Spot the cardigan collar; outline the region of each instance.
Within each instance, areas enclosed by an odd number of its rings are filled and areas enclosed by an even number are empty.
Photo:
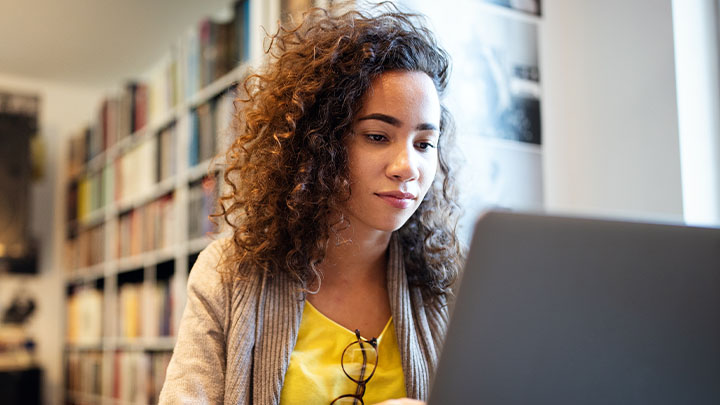
[[[423,299],[419,289],[409,287],[405,268],[402,248],[398,235],[394,233],[390,243],[387,271],[387,282],[390,305],[396,331],[406,384],[406,392],[409,397],[425,401],[427,400],[430,374],[428,367],[436,362],[434,346],[427,335],[428,331]]]

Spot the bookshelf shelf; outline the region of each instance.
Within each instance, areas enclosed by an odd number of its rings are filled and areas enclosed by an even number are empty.
[[[222,92],[238,83],[242,82],[247,74],[248,66],[244,64],[238,66],[195,94],[195,95],[191,97],[188,103],[188,107],[195,107],[210,100],[218,95]]]
[[[104,342],[100,341],[94,342],[72,343],[65,343],[65,350],[68,351],[78,352],[87,351],[99,351],[103,350],[104,346]]]
[[[103,399],[100,395],[84,393],[85,392],[72,391],[68,391],[68,395],[73,401],[81,403],[99,403],[103,401]]]
[[[123,213],[140,207],[162,196],[170,193],[174,191],[176,187],[176,181],[174,176],[155,184],[152,188],[141,194],[127,198],[119,202],[116,207],[110,206],[109,208],[110,212],[116,215],[119,213]]]
[[[92,211],[85,216],[80,219],[79,223],[81,228],[87,228],[92,227],[101,223],[105,218],[105,209],[97,209]]]
[[[212,159],[208,159],[190,168],[187,173],[187,181],[192,182],[200,179],[208,174],[210,169],[211,169]]]
[[[144,128],[134,132],[120,140],[116,144],[111,146],[108,150],[108,154],[114,158],[116,158],[121,155],[125,153],[130,149],[141,141],[145,139],[145,135],[148,131]]]
[[[139,269],[144,268],[144,261],[142,255],[138,255],[125,258],[119,259],[115,262],[110,264],[110,268],[114,270],[109,273],[112,275],[123,273]]]
[[[177,246],[170,246],[168,247],[143,253],[129,257],[122,258],[110,263],[110,267],[116,270],[109,272],[112,274],[122,273],[135,270],[140,268],[144,268],[156,265],[163,262],[174,260],[176,257],[178,250]]]
[[[182,116],[186,107],[183,105],[180,105],[173,107],[166,113],[158,119],[150,123],[149,128],[149,132],[156,132],[161,129],[165,127],[169,126],[176,122],[178,118]]]
[[[87,162],[85,172],[95,172],[101,170],[104,165],[106,158],[106,152],[100,152],[100,153]]]
[[[73,273],[66,275],[66,284],[71,285],[88,284],[97,280],[105,276],[105,269],[107,265],[106,263],[101,263],[89,267],[77,269],[73,271]]]
[[[174,347],[176,341],[176,337],[156,337],[154,338],[121,338],[115,340],[111,350],[117,350],[119,349],[129,351],[171,351]]]

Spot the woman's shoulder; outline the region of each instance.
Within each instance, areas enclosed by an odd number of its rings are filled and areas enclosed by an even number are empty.
[[[236,289],[239,283],[253,283],[261,273],[252,271],[242,270],[234,255],[235,247],[231,238],[227,237],[218,239],[213,241],[201,251],[191,269],[188,278],[188,288],[197,288],[214,291],[223,290],[230,292]]]
[[[206,281],[212,281],[216,282],[221,281],[223,273],[227,272],[227,265],[226,263],[229,251],[233,246],[229,238],[218,239],[213,241],[198,254],[197,258],[190,271],[188,279],[188,283],[196,283]]]

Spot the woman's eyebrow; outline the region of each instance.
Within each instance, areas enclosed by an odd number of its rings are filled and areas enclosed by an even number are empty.
[[[438,129],[434,124],[428,123],[423,123],[416,126],[416,130],[423,131],[427,130],[438,131]]]
[[[358,121],[371,120],[378,120],[387,123],[396,127],[401,127],[403,123],[397,118],[386,114],[378,113],[374,113],[363,116],[357,119]],[[416,126],[416,130],[431,130],[438,131],[437,127],[431,123],[421,123]]]

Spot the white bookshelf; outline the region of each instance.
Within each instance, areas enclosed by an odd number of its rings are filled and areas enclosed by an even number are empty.
[[[176,128],[173,152],[175,164],[174,174],[122,199],[110,198],[103,206],[78,217],[74,225],[67,220],[68,206],[65,210],[65,239],[73,226],[78,235],[94,227],[104,226],[101,261],[92,264],[65,268],[64,275],[66,312],[70,312],[70,301],[77,291],[96,288],[102,292],[100,307],[101,332],[95,336],[81,336],[69,342],[67,332],[64,339],[65,379],[75,379],[79,386],[65,392],[66,403],[89,404],[142,404],[156,401],[157,397],[149,399],[139,394],[131,398],[116,398],[118,380],[146,370],[118,370],[118,363],[138,361],[137,367],[145,367],[154,360],[149,354],[170,354],[175,344],[178,325],[186,300],[185,288],[191,260],[213,240],[207,236],[189,236],[190,186],[210,173],[211,158],[195,164],[190,163],[191,116],[195,108],[219,96],[246,77],[250,66],[258,66],[264,59],[262,26],[270,33],[279,14],[277,1],[249,0],[249,35],[247,40],[249,59],[189,96],[181,87],[177,104],[148,116],[145,126],[108,147],[84,163],[79,173],[65,173],[63,186],[68,193],[70,180],[79,182],[84,176],[101,175],[104,168],[147,142],[159,143],[160,131],[172,125]],[[172,195],[170,244],[123,257],[118,254],[119,235],[122,217],[133,211],[135,216],[146,206],[168,195]],[[136,285],[139,306],[138,336],[128,337],[122,333],[117,319],[120,314],[120,300],[124,284]],[[153,294],[160,283],[166,283],[172,298],[170,309],[172,323],[169,337],[154,332],[159,329],[158,308]],[[175,47],[178,80],[183,83],[188,81],[186,36],[182,36]],[[147,81],[157,76],[153,71],[139,81]],[[158,55],[160,69],[168,59]],[[99,371],[99,375],[90,379],[92,383],[82,380]],[[71,361],[75,375],[69,373]],[[106,191],[107,195],[114,196],[115,191]],[[120,393],[132,389],[123,386]],[[216,140],[215,148],[222,144]]]

